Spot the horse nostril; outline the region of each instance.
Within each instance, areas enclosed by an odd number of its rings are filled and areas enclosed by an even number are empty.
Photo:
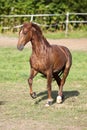
[[[18,50],[20,50],[20,51],[24,49],[24,45],[17,45]]]

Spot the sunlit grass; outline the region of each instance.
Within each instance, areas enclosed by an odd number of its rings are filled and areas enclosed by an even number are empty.
[[[64,31],[50,32],[44,33],[45,37],[52,39],[56,39],[67,38],[87,38],[87,31],[82,30],[84,31],[80,30],[77,30],[73,31],[69,31],[66,36],[66,32]]]
[[[41,75],[37,75],[33,83],[33,89],[37,94],[38,97],[34,100],[30,97],[29,92],[29,87],[27,81],[30,72],[29,59],[29,58],[31,54],[31,48],[24,49],[21,53],[15,48],[0,48],[0,108],[1,106],[0,112],[1,110],[0,117],[2,119],[20,119],[27,120],[29,119],[36,120],[39,122],[44,122],[42,123],[48,122],[49,125],[56,126],[56,128],[63,129],[63,128],[66,130],[67,128],[66,126],[70,127],[72,126],[76,127],[80,127],[85,130],[85,128],[87,125],[87,99],[87,90],[87,60],[87,52],[75,51],[72,52],[73,59],[73,63],[68,77],[66,83],[64,87],[64,91],[65,99],[63,103],[64,104],[56,104],[56,98],[58,89],[57,85],[55,81],[52,82],[52,96],[54,100],[54,102],[52,106],[48,108],[45,107],[46,99],[47,101],[47,96],[46,79],[42,78]]]
[[[71,30],[73,31],[68,31],[67,35],[66,36],[66,31],[53,31],[55,32],[46,31],[44,32],[43,30],[43,33],[46,38],[55,39],[68,38],[87,38],[87,30]],[[2,36],[16,37],[18,37],[18,32],[13,33],[11,32],[7,32],[0,34]]]

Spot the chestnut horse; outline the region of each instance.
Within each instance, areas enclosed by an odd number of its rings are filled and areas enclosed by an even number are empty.
[[[20,30],[19,35],[19,37],[17,47],[19,50],[23,50],[24,46],[30,41],[31,41],[32,47],[32,54],[30,58],[30,63],[31,69],[30,76],[28,80],[29,85],[30,89],[30,94],[32,98],[36,98],[36,94],[37,93],[33,92],[32,87],[33,78],[35,77],[38,72],[41,73],[47,77],[47,81],[48,99],[46,104],[48,107],[51,103],[52,105],[51,88],[52,79],[53,77],[56,81],[59,87],[59,90],[57,98],[57,103],[61,103],[63,100],[63,86],[65,82],[66,78],[68,75],[72,62],[72,57],[70,52],[67,47],[55,45],[50,45],[43,35],[43,34],[39,26],[35,24],[30,22],[31,23],[24,23]]]

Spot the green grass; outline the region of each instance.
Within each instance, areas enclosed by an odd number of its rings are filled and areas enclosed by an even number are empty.
[[[58,87],[55,81],[52,84],[53,88],[52,93],[52,97],[54,98],[54,102],[52,106],[48,108],[45,107],[46,100],[47,98],[46,83],[46,79],[42,78],[40,74],[36,76],[35,80],[34,78],[33,88],[36,92],[38,96],[34,101],[29,95],[29,89],[28,85],[27,80],[29,76],[30,69],[29,62],[29,58],[31,53],[31,49],[25,49],[21,52],[20,52],[15,48],[0,48],[0,121],[11,120],[26,120],[26,121],[30,120],[37,121],[35,122],[39,124],[37,125],[41,125],[41,121],[45,129],[50,130],[54,128],[56,130],[63,130],[77,129],[86,130],[87,126],[87,52],[75,51],[72,52],[73,58],[73,64],[65,85],[64,88],[65,101],[61,104],[56,104],[56,99]],[[31,128],[32,123],[29,127]],[[46,128],[44,125],[47,125]]]
[[[73,31],[68,31],[67,37],[65,34],[65,31],[61,31],[49,32],[50,31],[44,32],[44,36],[47,38],[54,39],[69,38],[87,38],[87,30],[71,30]],[[17,33],[7,32],[6,33],[0,34],[1,36],[5,36],[4,35],[6,36],[13,37],[18,37],[18,31]]]
[[[67,35],[66,35],[64,31],[50,32],[44,33],[45,37],[52,39],[56,39],[67,38],[87,38],[87,31],[81,30],[77,30],[73,31],[69,31]]]

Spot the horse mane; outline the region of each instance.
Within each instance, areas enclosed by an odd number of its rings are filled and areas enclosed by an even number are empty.
[[[42,36],[42,31],[40,27],[36,24],[32,23],[32,25]]]
[[[29,23],[30,22],[25,22],[21,28],[20,31],[23,27],[28,29],[29,28],[33,27],[37,30],[36,31],[40,32],[38,33],[42,35],[42,32],[40,27],[36,24],[31,22]]]
[[[45,45],[50,46],[50,45],[44,36],[40,27],[36,24],[32,23],[32,27],[33,27],[40,33],[38,35],[42,38]]]

